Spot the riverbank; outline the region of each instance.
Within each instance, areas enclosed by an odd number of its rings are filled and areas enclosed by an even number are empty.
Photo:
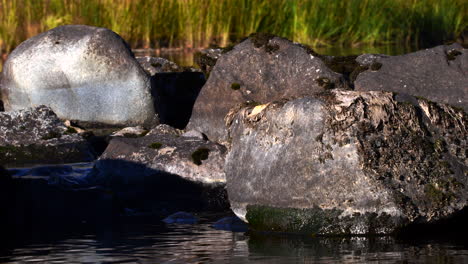
[[[431,0],[423,1],[385,0],[317,1],[299,0],[295,1],[281,0],[268,1],[264,0],[249,1],[245,0],[219,0],[198,1],[194,0],[180,1],[167,0],[115,1],[108,0],[98,1],[66,1],[2,0],[0,4],[0,50],[8,52],[24,40],[39,33],[63,24],[85,24],[109,28],[116,32],[126,39],[132,47],[177,47],[198,48],[207,47],[211,44],[226,46],[254,32],[267,32],[316,47],[321,45],[350,46],[364,43],[371,44],[394,43],[398,44],[439,43],[452,39],[468,27],[468,22],[464,17],[467,11],[463,0]]]

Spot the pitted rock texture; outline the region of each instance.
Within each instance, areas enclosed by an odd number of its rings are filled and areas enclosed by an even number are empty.
[[[366,54],[359,56],[356,60],[367,69],[358,75],[354,85],[356,91],[388,91],[408,94],[425,98],[432,101],[448,104],[468,110],[468,51],[457,43],[447,46],[440,46],[411,53],[397,56],[389,56]],[[378,69],[375,65],[379,65]]]
[[[68,128],[61,122],[50,108],[42,106],[33,109],[29,109],[0,113],[0,164],[7,166],[24,166],[36,164],[68,163],[73,162],[90,161],[94,159],[94,154],[91,147],[85,139],[75,131]]]
[[[195,137],[183,137],[181,131],[172,128],[166,125],[160,125],[151,130],[144,136],[136,138],[114,137],[105,151],[100,157],[96,163],[94,172],[97,178],[127,177],[150,177],[158,171],[162,173],[177,175],[189,181],[207,184],[225,184],[224,165],[226,150],[224,146],[210,142],[206,140]]]
[[[68,25],[55,28],[27,40],[18,46],[9,56],[4,65],[0,87],[5,110],[9,111],[42,105],[47,105],[62,119],[75,120],[92,123],[100,123],[114,126],[131,126],[155,123],[155,111],[151,94],[149,77],[137,62],[128,46],[120,36],[108,29],[79,25]]]
[[[224,117],[232,107],[241,104],[249,104],[264,103],[286,97],[309,95],[313,93],[333,88],[346,88],[347,85],[342,75],[330,70],[323,61],[311,50],[285,39],[263,34],[258,34],[250,37],[236,46],[230,51],[222,55],[217,61],[206,83],[201,90],[193,109],[191,118],[187,128],[197,130],[207,135],[210,140],[222,141],[227,139],[227,132],[224,126]]]
[[[394,94],[387,92],[360,92],[336,90],[298,99],[279,101],[232,111],[227,118],[232,147],[226,159],[227,190],[233,211],[257,230],[296,232],[330,235],[343,234],[386,234],[393,233],[411,223],[432,223],[451,216],[467,206],[468,197],[467,156],[468,139],[467,130],[468,120],[465,112],[449,106],[415,98],[410,102],[399,102],[394,99]]]

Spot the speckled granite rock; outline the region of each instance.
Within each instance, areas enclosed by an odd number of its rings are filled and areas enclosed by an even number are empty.
[[[411,53],[397,56],[389,56],[366,54],[359,56],[356,60],[366,69],[358,75],[354,84],[355,90],[362,91],[388,91],[409,94],[415,96],[423,97],[436,102],[450,104],[468,111],[468,50],[463,48],[460,44],[456,44],[440,46]]]
[[[210,140],[222,141],[227,139],[227,132],[224,123],[224,117],[232,107],[242,104],[264,103],[285,97],[294,97],[311,94],[333,88],[348,88],[342,75],[331,70],[326,66],[325,62],[309,49],[285,39],[263,34],[257,34],[250,37],[236,46],[230,51],[222,55],[217,61],[206,83],[201,90],[195,103],[187,129],[195,129],[207,135]]]
[[[395,232],[411,223],[432,223],[454,215],[468,205],[467,151],[468,147],[468,117],[464,111],[410,96],[403,101],[390,92],[360,92],[335,90],[311,97],[275,102],[231,111],[227,118],[232,148],[226,159],[226,173],[228,194],[233,211],[240,217],[249,222],[251,228],[258,230],[296,232],[327,235],[348,234],[387,234]]]
[[[58,27],[31,38],[20,44],[9,56],[4,65],[0,87],[5,109],[9,111],[42,105],[46,105],[53,109],[59,118],[84,122],[105,124],[115,126],[131,126],[147,124],[156,122],[155,111],[151,94],[150,79],[136,60],[128,46],[120,36],[108,29],[79,25],[68,25]]]
[[[68,128],[60,121],[50,108],[42,106],[33,109],[29,109],[0,113],[0,164],[7,166],[25,166],[35,164],[68,163],[72,162],[89,161],[94,159],[94,155],[90,146],[84,138],[75,131]]]

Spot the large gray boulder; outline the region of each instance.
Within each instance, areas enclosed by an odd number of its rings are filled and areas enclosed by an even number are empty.
[[[333,88],[343,88],[348,87],[342,75],[329,69],[321,58],[310,49],[285,39],[263,34],[258,34],[250,37],[236,46],[230,51],[219,57],[206,83],[201,90],[193,108],[192,115],[187,128],[197,130],[206,134],[210,140],[222,141],[227,139],[227,133],[224,122],[224,117],[232,107],[244,104],[264,103],[286,97],[294,97],[311,94]]]
[[[457,43],[450,45],[445,45],[397,56],[389,56],[366,54],[360,56],[355,60],[363,67],[367,69],[358,75],[356,81],[354,82],[355,90],[362,91],[390,91],[399,93],[403,93],[426,98],[432,101],[448,104],[462,108],[468,111],[468,51],[459,44]]]
[[[58,27],[31,38],[20,44],[9,56],[4,65],[0,87],[6,112],[41,105],[46,105],[52,108],[59,118],[92,123],[100,123],[109,125],[124,126],[139,125],[151,123],[155,117],[155,112],[150,89],[150,79],[135,59],[130,49],[123,39],[111,30],[83,25],[69,25]]]
[[[92,148],[85,138],[84,138],[73,129],[65,126],[57,117],[50,108],[44,106],[40,106],[36,108],[0,113],[0,164],[11,167],[32,165],[37,164],[51,164],[90,161],[95,158]]]
[[[251,228],[258,230],[295,232],[330,235],[345,234],[390,234],[412,223],[432,223],[454,215],[468,205],[467,151],[468,147],[468,117],[464,111],[445,105],[411,97],[401,102],[397,101],[392,93],[384,92],[334,91],[310,97],[270,103],[231,112],[227,119],[233,146],[226,159],[227,188],[231,206],[236,215],[248,222]]]

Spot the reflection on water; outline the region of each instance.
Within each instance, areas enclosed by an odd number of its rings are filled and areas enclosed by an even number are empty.
[[[84,231],[80,233],[71,234],[62,238],[46,239],[50,232],[31,232],[27,243],[16,236],[16,242],[1,250],[0,263],[338,263],[445,263],[468,263],[468,247],[462,244],[440,241],[399,241],[390,237],[365,238],[361,237],[345,238],[307,238],[303,237],[236,233],[216,230],[211,227],[213,221],[205,219],[201,224],[191,225],[165,225],[156,221],[146,221],[111,227],[100,227],[97,232]]]

